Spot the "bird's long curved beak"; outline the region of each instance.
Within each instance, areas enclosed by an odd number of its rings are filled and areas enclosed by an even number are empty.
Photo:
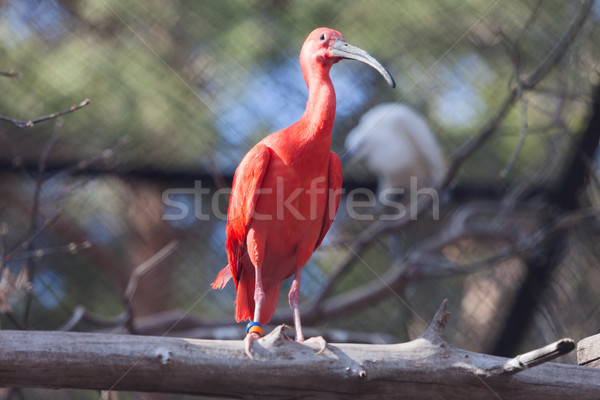
[[[381,65],[375,58],[371,56],[365,51],[342,40],[337,39],[332,46],[332,52],[334,56],[350,59],[358,60],[369,65],[378,71],[386,80],[391,87],[395,88],[396,84],[393,78],[386,68]]]

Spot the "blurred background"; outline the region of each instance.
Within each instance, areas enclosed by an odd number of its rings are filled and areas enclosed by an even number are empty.
[[[578,340],[600,331],[599,167],[600,103],[596,101],[600,76],[600,5],[591,1],[317,1],[230,1],[0,0],[0,261],[0,321],[2,329],[63,330],[242,339],[245,326],[234,324],[234,285],[217,292],[209,286],[225,263],[225,216],[233,172],[244,154],[265,135],[292,124],[302,115],[308,94],[297,60],[304,39],[315,27],[326,26],[340,31],[348,42],[369,52],[388,68],[398,85],[391,90],[374,69],[349,60],[333,66],[331,73],[338,101],[332,148],[343,159],[344,193],[336,219],[325,241],[304,270],[300,295],[307,335],[321,335],[333,342],[391,343],[412,340],[424,331],[443,299],[448,298],[451,317],[447,331],[448,343],[469,350],[510,357],[566,336]],[[382,103],[405,104],[423,116],[436,138],[424,142],[396,131],[367,147],[367,140],[385,128],[363,118],[363,159],[343,143],[366,111]],[[434,187],[378,200],[368,193],[382,193],[383,173],[406,161],[395,174],[422,172],[425,158],[435,165],[430,175],[419,175],[420,187]],[[11,389],[2,391],[4,398],[92,399],[100,396],[95,391]],[[274,323],[292,322],[285,281]],[[25,126],[27,122],[76,105],[72,112]],[[418,116],[395,120],[385,126],[400,131]],[[120,399],[154,398],[150,394],[118,393]],[[559,360],[576,363],[574,353]],[[388,147],[401,153],[380,152]]]

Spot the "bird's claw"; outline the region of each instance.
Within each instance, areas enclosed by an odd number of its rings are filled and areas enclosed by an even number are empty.
[[[252,342],[256,341],[256,340],[260,339],[260,336],[256,333],[248,333],[245,338],[244,341],[244,347],[245,353],[250,359],[254,360],[254,356],[252,354],[251,350]]]
[[[323,354],[326,349],[327,343],[323,337],[322,336],[318,336],[316,337],[312,337],[302,341],[304,343],[315,343],[319,345],[319,349],[316,353],[316,355],[320,355]]]

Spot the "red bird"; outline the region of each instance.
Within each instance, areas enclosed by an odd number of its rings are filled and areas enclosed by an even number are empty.
[[[297,342],[304,341],[300,319],[299,292],[302,270],[315,250],[322,242],[334,219],[340,200],[342,180],[342,169],[339,157],[330,151],[336,104],[336,97],[329,73],[332,66],[343,59],[354,59],[364,62],[378,70],[393,88],[395,83],[387,70],[376,60],[364,51],[345,42],[342,34],[332,29],[320,28],[313,30],[304,42],[300,55],[300,65],[309,93],[306,109],[299,121],[264,138],[246,154],[236,170],[228,209],[227,236],[226,244],[229,264],[218,275],[211,287],[221,290],[232,277],[237,291],[235,314],[236,321],[250,319],[245,340],[245,351],[251,359],[251,343],[262,336],[262,324],[270,322],[276,307],[282,281],[294,275],[289,295],[289,302],[293,312]],[[322,345],[319,354],[325,350],[325,341],[319,337],[314,339]]]

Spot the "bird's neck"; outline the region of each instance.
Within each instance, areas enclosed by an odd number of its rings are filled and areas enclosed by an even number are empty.
[[[303,72],[309,91],[309,96],[304,114],[295,124],[281,131],[285,135],[277,135],[273,140],[278,153],[285,163],[301,170],[308,176],[311,172],[322,173],[321,169],[328,166],[327,160],[330,154],[332,130],[335,116],[336,102],[335,92],[329,74],[330,65],[323,65],[322,68],[316,68]]]
[[[306,80],[309,92],[309,96],[304,114],[301,119],[304,128],[301,133],[307,140],[327,143],[327,152],[329,152],[332,130],[335,118],[336,104],[336,96],[333,85],[329,76],[329,71],[332,65],[324,65],[320,68],[315,68]]]

